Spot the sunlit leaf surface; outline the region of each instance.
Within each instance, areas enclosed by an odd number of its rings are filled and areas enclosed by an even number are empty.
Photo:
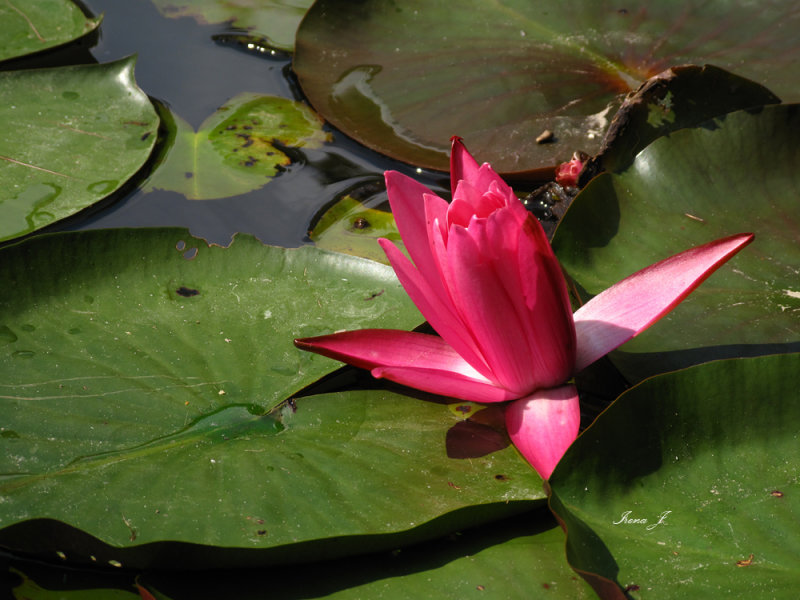
[[[345,195],[326,211],[322,214],[309,235],[319,248],[360,256],[388,264],[385,254],[377,242],[377,238],[387,238],[402,246],[402,243],[393,216],[390,212],[368,207],[349,195]]]
[[[87,18],[76,4],[69,0],[4,0],[0,5],[0,61],[35,53],[68,43],[85,35],[96,29],[100,23],[101,18]]]
[[[0,213],[0,240],[9,239],[38,229],[90,206],[118,189],[145,163],[155,143],[159,119],[147,96],[137,87],[133,73],[135,59],[131,58],[102,65],[87,65],[0,73]]]
[[[445,405],[381,391],[307,397],[283,403],[294,392],[340,365],[335,361],[296,349],[291,340],[340,328],[379,327],[409,328],[422,320],[388,267],[371,261],[309,248],[287,250],[263,246],[252,238],[238,236],[230,248],[209,247],[180,230],[107,230],[45,236],[3,249],[0,258],[0,412],[5,416],[1,428],[0,545],[52,557],[61,551],[70,562],[139,566],[150,564],[228,566],[332,556],[408,543],[523,510],[542,496],[541,481],[496,428],[482,426],[497,442],[488,450],[471,451],[469,439],[457,440],[461,458],[449,458],[454,446],[446,434],[458,421]],[[223,547],[218,553],[174,546],[174,542]],[[71,533],[56,521],[90,534]]]

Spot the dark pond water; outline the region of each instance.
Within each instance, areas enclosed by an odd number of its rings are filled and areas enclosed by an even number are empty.
[[[230,98],[243,91],[304,99],[292,73],[290,56],[248,49],[245,44],[235,42],[235,35],[243,33],[224,24],[202,26],[192,18],[169,19],[161,16],[149,0],[84,0],[84,7],[94,15],[105,14],[99,35],[90,40],[15,63],[14,68],[50,66],[68,63],[108,62],[134,54],[138,56],[136,71],[137,84],[156,102],[162,103],[196,128]],[[326,125],[334,140],[322,149],[297,152],[293,165],[261,189],[240,196],[216,200],[192,201],[177,193],[158,190],[146,194],[137,187],[146,177],[150,164],[124,189],[94,208],[55,226],[52,230],[100,228],[164,226],[188,227],[193,234],[226,246],[236,232],[251,233],[265,243],[291,247],[306,243],[309,226],[321,209],[332,203],[343,192],[382,178],[383,170],[397,169],[419,179],[435,189],[449,185],[445,175],[422,171],[372,152]]]

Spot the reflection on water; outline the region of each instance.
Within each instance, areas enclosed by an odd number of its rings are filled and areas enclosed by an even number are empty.
[[[200,202],[188,200],[180,193],[161,190],[144,193],[138,186],[153,167],[152,161],[137,178],[102,205],[57,225],[53,229],[80,229],[122,227],[167,226],[188,227],[192,233],[214,243],[227,245],[236,232],[252,233],[265,243],[293,247],[308,242],[307,231],[316,214],[344,191],[362,182],[380,177],[384,170],[396,169],[411,175],[438,190],[437,181],[448,184],[441,174],[421,173],[409,166],[386,158],[362,147],[327,125],[334,141],[318,150],[298,149],[295,162],[266,186],[252,192],[229,198]],[[167,19],[161,16],[149,0],[86,0],[84,4],[95,14],[105,13],[98,40],[90,49],[91,55],[74,53],[74,60],[107,62],[137,53],[136,80],[140,87],[152,98],[162,103],[196,128],[212,113],[240,92],[270,94],[298,100],[303,99],[291,70],[290,59],[285,55],[265,52],[259,44],[239,43],[242,31],[232,30],[225,24],[201,26],[192,18]],[[51,53],[54,61],[63,50]]]

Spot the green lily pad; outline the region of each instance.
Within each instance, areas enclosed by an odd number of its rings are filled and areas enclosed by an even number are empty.
[[[286,599],[309,598],[366,598],[403,599],[411,598],[462,599],[483,592],[489,597],[528,600],[533,590],[556,600],[576,600],[596,597],[580,577],[570,570],[564,558],[565,536],[547,509],[543,507],[511,518],[472,528],[429,542],[391,551],[316,563],[247,569],[192,571],[148,571],[136,578],[136,583],[155,600],[199,600],[225,598],[240,600],[264,600],[264,581],[269,581],[269,597]],[[123,591],[131,588],[135,576],[122,570],[99,572],[61,568],[57,565],[21,563],[10,569],[24,580],[14,590],[17,596],[33,600],[83,600],[87,598],[140,598],[137,593]]]
[[[800,343],[797,324],[800,311],[800,285],[798,281],[800,214],[797,201],[800,196],[800,146],[796,133],[800,128],[800,106],[780,105],[729,114],[692,129],[684,129],[658,139],[639,154],[629,169],[620,174],[604,174],[595,178],[576,198],[555,233],[553,245],[561,264],[585,291],[584,298],[592,296],[637,270],[690,247],[739,232],[755,232],[755,241],[716,273],[662,320],[612,355],[615,362],[631,380],[711,359],[788,350],[784,345]]]
[[[442,539],[386,553],[361,556],[357,560],[349,559],[260,570],[251,577],[249,571],[197,573],[148,573],[142,578],[144,586],[159,600],[182,600],[205,598],[233,597],[239,600],[264,599],[264,580],[270,581],[270,597],[290,599],[301,598],[333,598],[337,599],[378,598],[388,599],[433,598],[444,600],[480,597],[529,600],[532,596],[566,600],[596,598],[591,589],[568,567],[564,558],[564,535],[549,513],[537,510],[502,521],[470,529]],[[309,572],[316,574],[313,578],[306,577]]]
[[[303,103],[284,98],[244,92],[234,97],[203,122],[198,132],[180,117],[162,109],[162,116],[167,126],[168,134],[157,169],[146,183],[145,190],[163,189],[178,192],[193,200],[217,199],[243,194],[260,188],[280,171],[291,163],[291,159],[279,146],[318,148],[332,136],[322,129],[322,120]]]
[[[110,577],[95,573],[88,577],[86,573],[77,574],[73,571],[67,575],[62,571],[54,573],[62,577],[61,581],[51,579],[43,582],[34,578],[41,573],[53,579],[53,567],[27,565],[25,572],[12,567],[9,571],[11,575],[21,578],[21,582],[12,589],[13,597],[26,600],[143,600],[142,596],[132,587],[128,590],[103,585]]]
[[[552,489],[551,506],[568,530],[567,555],[571,566],[628,589],[628,596],[605,594],[609,598],[685,598],[689,597],[792,598],[800,572],[797,557],[800,552],[800,483],[798,479],[797,424],[800,419],[800,355],[790,354],[715,362],[652,378],[626,392],[584,432],[566,453],[549,480]]]
[[[348,135],[378,151],[410,163],[444,170],[448,169],[448,141],[452,135],[462,135],[480,162],[489,161],[498,171],[511,172],[550,166],[568,159],[576,149],[595,154],[614,114],[626,94],[650,77],[674,65],[711,63],[761,83],[788,102],[800,100],[800,44],[795,33],[798,17],[793,0],[747,5],[718,0],[696,4],[637,0],[616,6],[584,0],[543,6],[523,0],[467,0],[454,9],[450,4],[414,1],[373,0],[345,3],[334,0],[317,0],[297,30],[295,68],[305,94],[323,117]],[[544,144],[535,141],[546,129],[554,133],[554,143]]]
[[[242,565],[333,556],[408,543],[524,510],[543,498],[541,481],[507,442],[494,446],[491,453],[461,452],[470,458],[451,458],[447,430],[460,422],[446,406],[382,391],[341,393],[282,402],[295,391],[340,366],[338,362],[293,348],[292,338],[357,327],[410,327],[421,319],[388,266],[309,247],[291,250],[266,247],[249,237],[238,236],[230,248],[208,247],[181,230],[113,230],[42,236],[4,249],[0,263],[0,411],[5,416],[1,428],[0,546],[51,557],[60,552],[72,563],[174,566]]]
[[[5,0],[0,6],[0,61],[35,53],[71,42],[95,30],[101,22],[101,18],[87,18],[78,6],[70,0],[38,0],[34,2],[27,0]]]
[[[402,241],[398,232],[392,213],[374,208],[370,208],[348,194],[339,199],[336,203],[323,213],[308,235],[319,248],[362,257],[388,264],[385,254],[376,241],[379,237],[392,240],[402,248]]]
[[[137,86],[134,79],[134,57],[102,65],[88,65],[0,73],[0,168],[0,241],[29,233],[80,211],[107,196],[119,188],[138,171],[148,158],[155,143],[159,120],[148,98]]]
[[[290,52],[294,49],[295,31],[313,0],[152,0],[161,14],[167,17],[193,17],[201,24],[208,24],[230,22],[232,26],[245,29],[266,36],[268,44],[274,48]]]

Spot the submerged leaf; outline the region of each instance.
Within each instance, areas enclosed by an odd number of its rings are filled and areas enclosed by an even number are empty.
[[[192,17],[202,24],[229,22],[233,27],[242,28],[266,36],[269,45],[277,49],[292,52],[294,45],[295,33],[300,22],[313,0],[261,0],[257,2],[250,0],[193,0],[189,2],[182,0],[152,0],[163,16],[175,18]]]
[[[161,163],[146,184],[146,190],[163,189],[178,192],[193,200],[217,199],[243,194],[260,188],[292,162],[284,148],[318,148],[332,137],[322,127],[322,121],[305,104],[284,98],[241,92],[204,121],[198,132],[179,116],[170,114],[163,108],[162,113],[169,130],[165,148],[160,159]]]
[[[388,264],[385,254],[377,242],[377,238],[385,238],[402,244],[393,216],[390,212],[368,207],[349,195],[345,195],[324,213],[320,217],[313,229],[309,232],[309,236],[319,248],[355,255]]]

